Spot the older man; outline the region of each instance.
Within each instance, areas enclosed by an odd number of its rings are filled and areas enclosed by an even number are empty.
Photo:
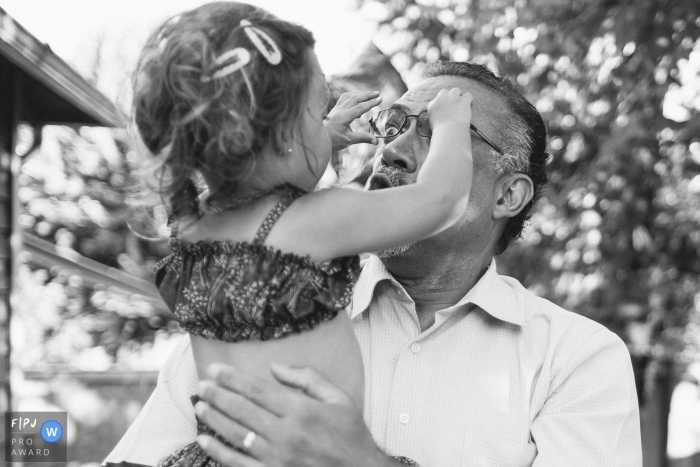
[[[372,130],[383,139],[369,183],[370,190],[413,183],[427,156],[430,143],[430,126],[424,109],[441,89],[457,87],[472,94],[474,178],[469,205],[461,220],[447,230],[422,242],[370,256],[360,275],[349,311],[363,353],[366,389],[364,418],[347,397],[309,369],[273,368],[273,374],[283,385],[256,381],[232,368],[217,369],[218,386],[203,382],[196,390],[205,401],[198,404],[197,414],[236,447],[247,449],[247,457],[206,436],[200,440],[207,451],[227,466],[401,466],[392,456],[406,456],[424,467],[471,466],[641,466],[639,415],[629,354],[621,339],[600,325],[531,294],[514,279],[497,275],[494,258],[520,235],[528,212],[546,184],[545,128],[539,113],[507,82],[480,65],[444,62],[427,67],[423,82],[406,93],[393,107],[377,115]],[[142,414],[108,461],[148,464],[195,437],[188,395],[195,390],[196,376],[186,341],[162,372],[158,387]]]

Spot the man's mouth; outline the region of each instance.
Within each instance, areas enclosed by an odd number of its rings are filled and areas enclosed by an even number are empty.
[[[401,170],[394,167],[381,166],[376,168],[368,180],[367,189],[370,190],[379,190],[394,187],[398,187],[407,184],[406,173]]]
[[[369,180],[368,190],[379,190],[392,187],[391,181],[389,177],[381,173],[374,173]]]

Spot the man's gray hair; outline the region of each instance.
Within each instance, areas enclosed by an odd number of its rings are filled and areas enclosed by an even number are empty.
[[[501,148],[503,151],[503,155],[498,154],[492,160],[492,164],[497,174],[501,175],[507,173],[528,173],[530,164],[529,159],[529,155],[532,144],[527,125],[519,118],[505,118],[497,119],[493,124],[501,136]]]

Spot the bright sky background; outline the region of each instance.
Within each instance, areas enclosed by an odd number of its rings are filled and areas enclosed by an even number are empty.
[[[98,86],[110,97],[115,98],[127,81],[129,72],[147,35],[164,20],[175,14],[205,4],[205,0],[0,0],[0,5],[7,13],[41,41],[49,44],[52,50],[83,74],[92,68],[95,58],[96,40],[104,38],[104,67]],[[260,6],[284,19],[302,24],[313,32],[317,40],[316,51],[325,73],[332,74],[344,71],[356,55],[367,45],[376,29],[376,24],[364,18],[355,8],[353,0],[248,0],[247,3]]]

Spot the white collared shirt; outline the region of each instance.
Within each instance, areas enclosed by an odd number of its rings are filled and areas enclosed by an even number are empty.
[[[630,358],[626,346],[616,335],[591,320],[565,310],[528,292],[514,279],[498,275],[494,262],[471,290],[457,304],[436,313],[434,325],[422,333],[413,301],[376,256],[369,258],[355,288],[350,315],[362,350],[366,376],[365,419],[377,444],[389,454],[408,456],[424,467],[471,466],[508,467],[543,466],[640,467],[642,463],[638,404]]]
[[[423,467],[482,466],[494,467],[549,466],[640,467],[642,463],[638,406],[630,358],[626,347],[616,335],[591,320],[566,311],[528,292],[514,279],[497,275],[495,262],[465,297],[453,306],[437,312],[434,325],[422,333],[413,301],[374,255],[366,262],[355,289],[350,314],[363,355],[366,382],[365,420],[377,444],[389,454],[411,457]],[[135,422],[106,462],[124,461],[152,465],[178,447],[194,439],[193,413],[188,395],[192,393],[197,378],[188,338],[184,340],[161,371],[158,386]]]

